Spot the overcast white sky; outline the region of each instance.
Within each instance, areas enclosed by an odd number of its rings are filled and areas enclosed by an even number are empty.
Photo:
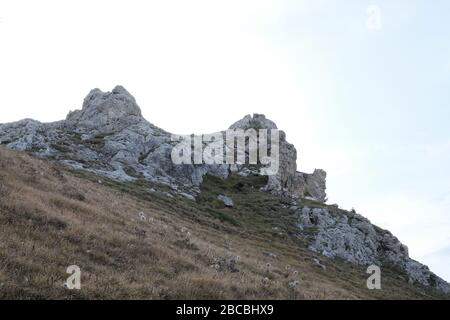
[[[95,86],[107,92],[118,84],[125,86],[136,98],[146,118],[151,122],[173,133],[204,133],[222,130],[248,113],[264,113],[286,132],[288,140],[296,145],[299,154],[298,167],[302,172],[322,168],[328,171],[328,198],[346,208],[353,207],[382,227],[390,230],[410,247],[411,256],[427,264],[439,275],[450,281],[450,131],[448,123],[450,116],[450,2],[443,0],[345,0],[311,0],[143,1],[93,0],[63,1],[0,0],[0,123],[32,118],[45,122],[63,119],[70,110],[80,108],[85,95]]]

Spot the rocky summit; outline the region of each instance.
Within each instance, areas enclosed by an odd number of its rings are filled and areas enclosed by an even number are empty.
[[[257,170],[245,165],[209,164],[175,165],[171,159],[171,153],[176,141],[172,141],[173,135],[155,126],[144,119],[134,97],[123,86],[117,86],[110,92],[103,92],[98,89],[92,90],[85,99],[81,110],[70,112],[65,120],[52,123],[42,123],[28,119],[13,123],[0,125],[0,143],[16,150],[29,151],[38,156],[53,159],[77,169],[88,170],[115,179],[126,181],[142,178],[179,188],[190,194],[195,195],[204,175],[209,174],[225,178],[232,173],[243,175],[257,174]],[[280,168],[278,174],[270,178],[265,190],[280,193],[284,193],[297,197],[310,196],[322,202],[326,199],[325,186],[326,172],[318,169],[312,174],[298,172],[296,164],[297,154],[295,147],[286,141],[285,134],[281,130],[280,141]],[[262,115],[256,114],[252,117],[248,115],[231,125],[229,129],[276,129],[276,124]]]
[[[258,165],[236,164],[174,164],[171,157],[173,149],[177,143],[171,134],[144,119],[135,98],[123,87],[117,86],[109,93],[94,88],[85,98],[81,109],[69,113],[65,120],[51,123],[42,123],[29,119],[0,125],[0,143],[10,149],[27,152],[40,158],[52,161],[78,171],[88,172],[122,182],[144,181],[169,187],[168,197],[180,196],[194,202],[201,194],[201,189],[205,178],[210,176],[226,180],[236,176],[250,179],[259,175]],[[309,174],[297,171],[297,150],[286,139],[286,134],[279,130],[279,169],[276,175],[269,176],[260,190],[277,197],[295,219],[295,236],[307,240],[309,250],[330,259],[341,259],[359,266],[392,264],[401,269],[407,276],[410,283],[433,288],[445,293],[450,293],[450,285],[430,271],[427,267],[410,258],[407,247],[388,231],[381,229],[359,214],[343,210],[326,204],[326,172],[320,168]],[[276,124],[261,114],[248,115],[231,125],[228,129],[277,129]],[[221,202],[228,208],[236,207],[234,199],[227,194],[217,194],[214,199]]]

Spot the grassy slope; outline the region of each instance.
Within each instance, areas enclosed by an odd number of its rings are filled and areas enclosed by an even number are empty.
[[[258,190],[265,182],[263,177],[221,179],[208,177],[196,202],[180,197],[171,198],[164,195],[164,188],[156,185],[157,192],[150,192],[148,184],[142,181],[122,184],[86,173],[69,171],[51,163],[0,147],[0,298],[34,299],[38,298],[75,299],[131,298],[146,299],[325,299],[392,298],[413,299],[436,298],[437,294],[408,284],[402,275],[394,269],[383,268],[381,291],[368,291],[365,285],[367,276],[364,269],[339,261],[328,260],[307,250],[304,240],[297,237],[292,213],[283,207],[279,199]],[[67,267],[73,264],[80,266],[82,273],[82,289],[78,291],[65,289],[62,284],[68,276],[65,272]],[[225,193],[235,200],[235,208],[225,208],[215,199],[219,193]],[[312,260],[317,257],[327,266],[326,271],[316,266]],[[287,283],[299,279],[300,285],[292,290]],[[148,218],[143,222],[138,215],[142,210]]]

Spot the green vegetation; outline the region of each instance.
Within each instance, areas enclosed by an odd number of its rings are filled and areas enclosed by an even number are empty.
[[[240,226],[240,223],[234,218],[229,215],[225,212],[220,210],[210,208],[206,208],[206,210],[211,216],[220,220],[220,221],[229,223],[235,226]]]
[[[86,144],[91,148],[96,149],[102,149],[105,145],[105,138],[113,134],[109,133],[101,133],[103,134],[99,134],[90,139],[85,140],[85,141],[82,142]]]
[[[292,220],[292,216],[291,212],[281,206],[280,199],[268,193],[259,190],[267,184],[267,176],[255,176],[243,177],[233,173],[228,179],[224,179],[209,175],[205,176],[201,188],[201,192],[197,199],[197,204],[199,209],[210,213],[214,211],[213,216],[223,221],[233,223],[235,226],[237,221],[240,226],[250,232],[254,232],[261,235],[273,236],[273,228],[278,227],[286,231],[294,223],[289,224],[288,220]],[[221,194],[227,195],[232,198],[234,202],[234,208],[225,208],[225,205],[216,198]]]
[[[51,144],[51,147],[61,153],[68,153],[72,150],[68,147],[68,145],[61,143],[57,144]]]

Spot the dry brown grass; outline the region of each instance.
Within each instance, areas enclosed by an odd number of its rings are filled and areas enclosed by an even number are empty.
[[[389,281],[382,293],[369,291],[365,288],[366,275],[363,270],[338,262],[326,261],[327,271],[317,268],[312,261],[315,256],[290,237],[265,237],[250,225],[238,226],[221,222],[205,214],[188,200],[178,199],[165,199],[158,194],[143,197],[97,182],[97,178],[89,179],[79,177],[56,165],[19,153],[0,148],[0,298],[7,299],[198,299],[344,299],[377,298],[430,298],[423,290],[413,288],[394,275],[388,276]],[[68,290],[62,285],[68,276],[66,267],[76,264],[82,271],[82,290]],[[289,282],[299,280],[299,286],[293,289],[289,287]],[[139,212],[145,212],[146,221],[140,219]],[[267,250],[276,254],[276,258],[266,255]]]

